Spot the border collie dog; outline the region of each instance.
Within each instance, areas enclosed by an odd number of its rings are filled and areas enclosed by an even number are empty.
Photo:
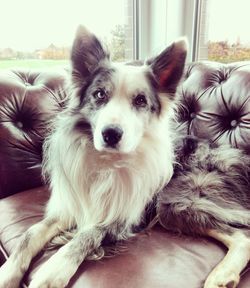
[[[51,134],[45,141],[44,156],[44,172],[49,178],[51,193],[44,219],[30,228],[22,237],[19,244],[0,270],[0,288],[17,288],[33,257],[55,236],[76,226],[76,231],[72,239],[59,249],[35,274],[30,284],[29,288],[48,287],[65,287],[83,260],[98,252],[105,237],[109,236],[116,240],[125,239],[131,235],[131,228],[139,223],[144,210],[153,197],[172,177],[174,156],[172,144],[171,124],[176,89],[184,69],[186,54],[186,41],[182,39],[175,42],[156,57],[139,66],[133,65],[115,64],[110,61],[108,54],[98,39],[83,27],[79,26],[73,45],[71,54],[72,70],[69,96],[65,109],[56,117]]]
[[[157,213],[160,223],[167,229],[179,234],[181,233],[193,236],[201,235],[208,235],[222,242],[229,250],[222,262],[218,264],[205,281],[204,288],[233,288],[238,285],[240,278],[240,274],[247,264],[250,259],[250,157],[238,149],[232,148],[227,145],[218,146],[203,139],[199,139],[192,136],[188,136],[183,138],[177,136],[174,142],[176,157],[175,173],[171,180],[158,195]]]

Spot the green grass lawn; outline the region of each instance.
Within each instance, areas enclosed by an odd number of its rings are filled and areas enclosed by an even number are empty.
[[[59,67],[65,67],[69,66],[69,60],[48,60],[30,59],[26,59],[24,60],[0,60],[0,69],[19,68],[34,68],[38,69],[40,68]]]

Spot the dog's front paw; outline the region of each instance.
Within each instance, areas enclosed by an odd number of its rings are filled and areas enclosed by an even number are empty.
[[[15,269],[11,264],[11,263],[7,261],[0,267],[0,288],[18,288],[21,280],[22,278],[22,274],[15,270]]]
[[[36,272],[32,278],[29,288],[62,288],[66,287],[69,281],[73,275],[75,271],[76,270],[72,267],[75,266],[71,263],[67,262],[67,258],[62,258],[59,256],[61,255],[56,253],[46,262],[42,265],[40,269]]]
[[[65,279],[61,279],[57,277],[53,278],[55,279],[45,278],[39,278],[37,277],[32,280],[29,286],[29,288],[63,288],[67,285],[67,281],[63,280]]]
[[[241,277],[237,274],[236,274],[233,272],[219,270],[215,270],[209,275],[205,283],[204,288],[236,288],[239,282],[240,278]]]
[[[29,288],[62,288],[66,287],[70,279],[67,275],[66,271],[64,270],[59,271],[56,269],[46,269],[49,268],[46,264],[38,270],[35,274],[29,286]]]

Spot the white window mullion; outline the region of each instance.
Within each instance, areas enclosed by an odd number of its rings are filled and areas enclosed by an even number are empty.
[[[198,33],[199,25],[200,0],[134,0],[134,53],[135,59],[146,59],[158,53],[177,38],[183,36],[187,36],[189,43],[189,51],[187,61],[194,61],[197,54]]]

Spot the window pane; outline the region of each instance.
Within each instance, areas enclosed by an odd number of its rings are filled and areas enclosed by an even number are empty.
[[[232,62],[246,60],[250,60],[250,33],[249,35],[250,19],[249,15],[250,7],[250,0],[202,0],[200,15],[200,28],[197,58],[200,60],[209,60],[223,62]]]
[[[133,16],[133,10],[129,0],[67,0],[63,1],[59,0],[44,0],[40,1],[30,0],[8,0],[1,4],[0,31],[0,68],[15,67],[45,67],[57,65],[64,65],[68,63],[70,48],[78,25],[82,24],[99,36],[111,50],[111,57],[118,62],[133,58]]]

